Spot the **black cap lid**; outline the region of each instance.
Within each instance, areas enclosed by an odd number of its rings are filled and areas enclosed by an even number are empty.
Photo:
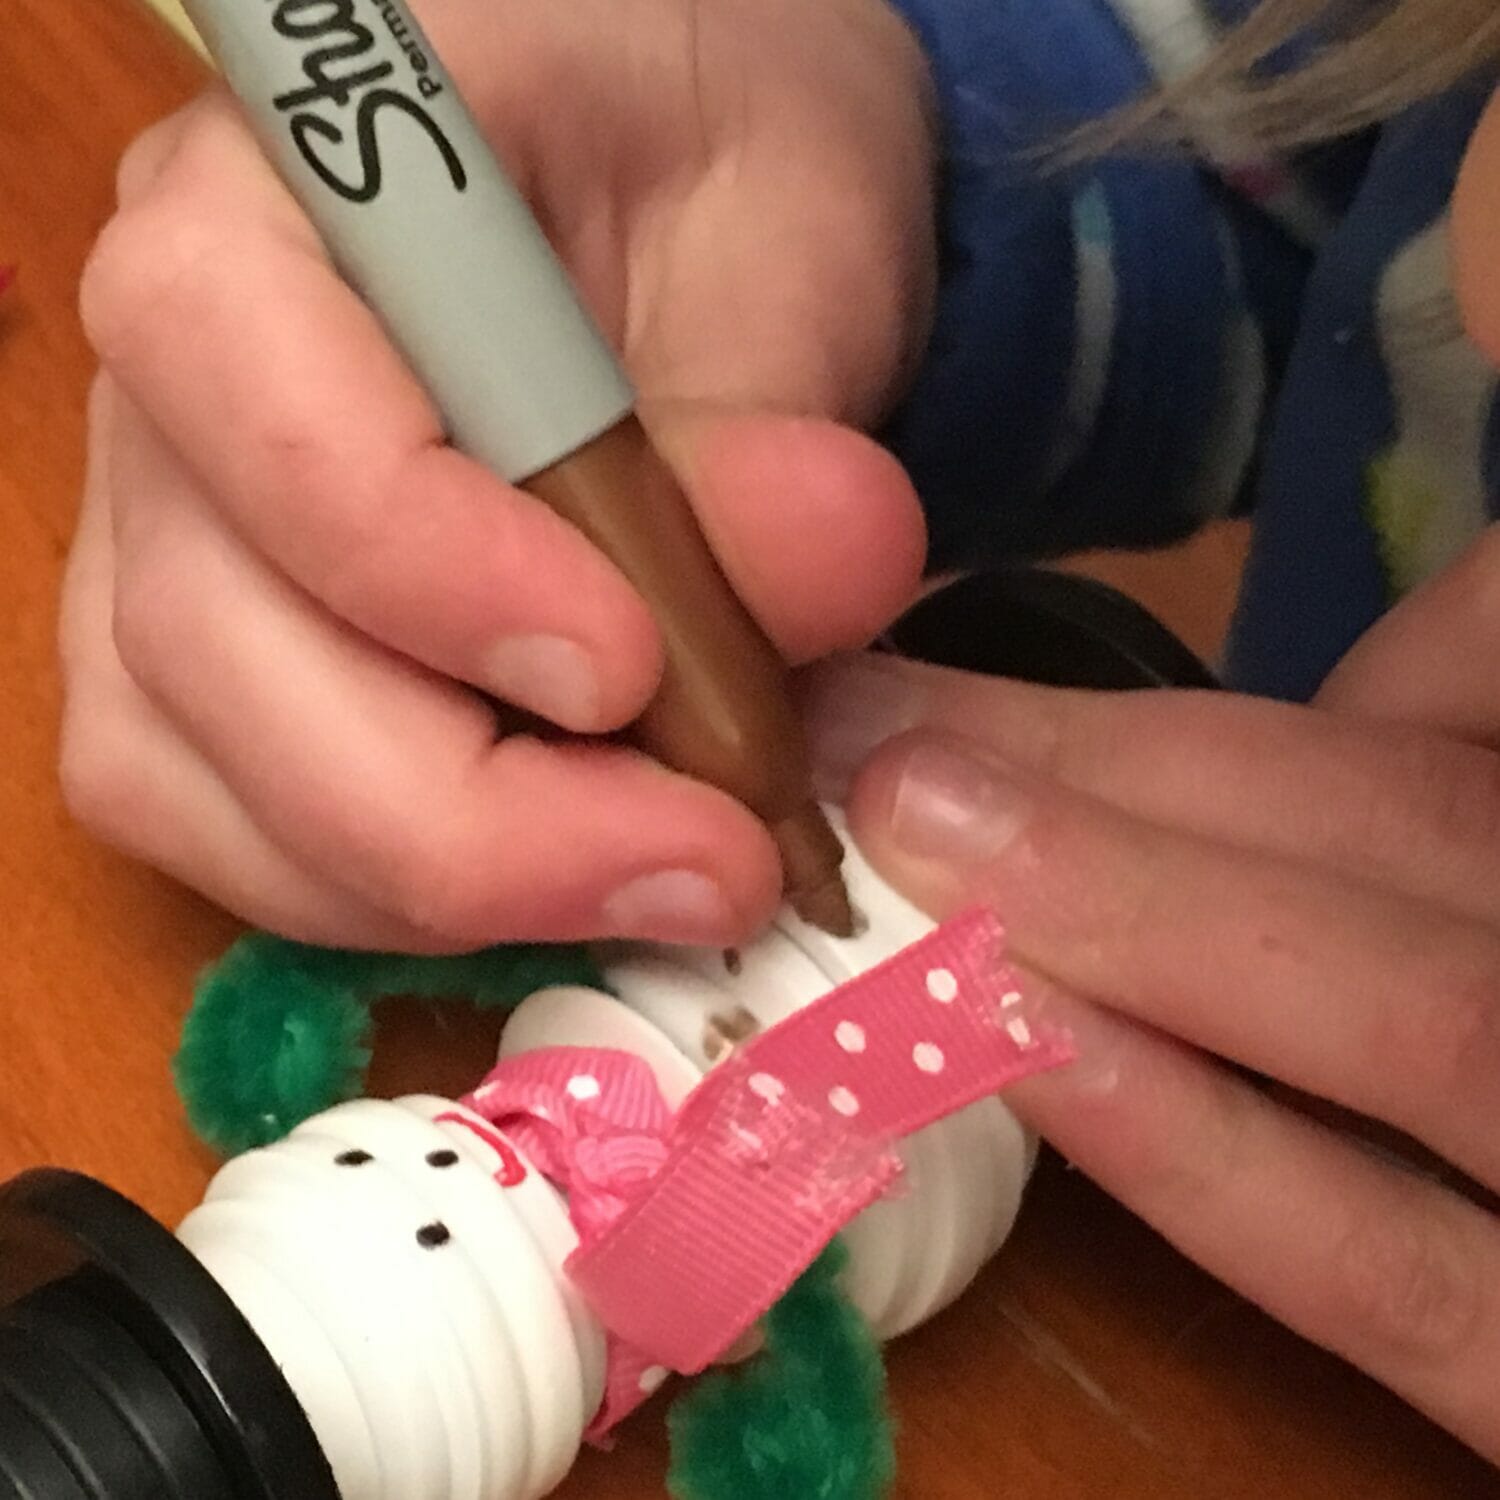
[[[918,604],[892,628],[882,645],[898,654],[929,663],[1054,686],[1102,689],[1137,689],[1157,687],[1212,688],[1218,685],[1209,669],[1155,617],[1121,593],[1096,581],[1035,568],[979,572],[941,587]]]
[[[0,1500],[339,1500],[332,1473],[301,1408],[264,1346],[213,1278],[173,1235],[128,1200],[91,1178],[54,1169],[26,1173],[0,1189]]]

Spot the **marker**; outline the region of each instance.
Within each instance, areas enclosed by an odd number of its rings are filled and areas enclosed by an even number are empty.
[[[806,921],[844,935],[855,926],[840,868],[843,848],[814,800],[802,731],[790,701],[787,666],[729,587],[682,491],[635,416],[635,392],[518,191],[505,175],[432,47],[402,0],[185,0],[183,6],[246,112],[263,148],[314,224],[343,275],[374,310],[441,413],[454,446],[537,497],[584,533],[620,569],[651,607],[665,638],[666,666],[659,692],[632,731],[638,743],[663,763],[732,794],[765,821],[781,852],[788,901]]]

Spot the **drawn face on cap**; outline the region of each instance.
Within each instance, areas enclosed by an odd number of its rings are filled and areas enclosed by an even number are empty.
[[[477,1193],[487,1197],[497,1187],[507,1194],[526,1185],[534,1175],[521,1153],[501,1132],[448,1100],[419,1096],[394,1103],[364,1100],[341,1106],[319,1119],[316,1133],[295,1131],[288,1144],[305,1163],[316,1152],[325,1158],[329,1171],[326,1199],[351,1218],[389,1213],[399,1202],[408,1217],[416,1216],[409,1233],[413,1243],[424,1251],[437,1252],[455,1243],[454,1214]]]
[[[439,1249],[451,1243],[452,1233],[446,1223],[439,1219],[424,1220],[413,1229],[413,1240],[424,1250]],[[334,1166],[340,1174],[362,1171],[375,1165],[377,1160],[372,1153],[363,1148],[355,1147],[336,1153],[332,1158]],[[456,1151],[446,1148],[424,1153],[424,1164],[434,1172],[450,1169],[458,1165],[460,1159]]]
[[[456,1476],[451,1492],[466,1494],[543,1494],[565,1474],[604,1383],[604,1338],[564,1270],[579,1242],[561,1198],[509,1138],[449,1099],[417,1095],[394,1101],[360,1099],[335,1107],[298,1128],[285,1141],[224,1168],[226,1218],[205,1203],[193,1248],[214,1257],[216,1239],[234,1264],[240,1207],[255,1198],[256,1254],[275,1258],[277,1276],[295,1289],[359,1394],[366,1415],[361,1425],[332,1414],[335,1393],[316,1369],[294,1386],[328,1411],[327,1431],[368,1433],[394,1474],[431,1463]],[[438,1493],[416,1477],[394,1493]],[[300,1317],[287,1337],[302,1342]]]

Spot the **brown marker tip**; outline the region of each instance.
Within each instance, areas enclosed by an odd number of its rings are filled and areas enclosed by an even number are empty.
[[[730,585],[700,528],[683,488],[633,415],[525,483],[525,488],[576,527],[613,561],[652,609],[665,638],[665,663],[656,695],[631,730],[631,738],[665,765],[719,788],[742,802],[767,824],[781,852],[786,900],[805,921],[839,937],[853,936],[859,927],[841,873],[844,848],[813,798],[801,727],[790,692],[786,663]]]
[[[844,848],[817,804],[810,801],[800,812],[781,822],[772,831],[783,861],[786,899],[800,918],[838,938],[854,937],[858,924],[841,871]]]

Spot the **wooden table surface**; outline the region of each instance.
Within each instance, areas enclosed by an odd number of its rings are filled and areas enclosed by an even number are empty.
[[[232,939],[236,924],[178,888],[102,850],[69,824],[53,779],[59,689],[53,656],[54,608],[80,480],[83,402],[91,368],[73,307],[85,249],[110,209],[113,161],[134,131],[188,97],[203,79],[198,61],[155,19],[126,0],[7,0],[0,53],[0,264],[19,262],[22,274],[0,309],[0,903],[0,1177],[48,1162],[97,1173],[170,1223],[194,1203],[213,1166],[181,1122],[167,1066],[194,974]],[[1367,1381],[1282,1331],[1194,1270],[1077,1175],[1048,1160],[1011,1244],[960,1307],[890,1351],[893,1400],[901,1424],[902,1496],[929,1500],[1229,1500],[1233,1499],[1475,1500],[1500,1493],[1496,1474]],[[374,1086],[458,1088],[480,1073],[493,1037],[464,1014],[398,1008],[384,1018]],[[1171,565],[1116,563],[1114,575],[1139,584],[1174,623],[1201,642],[1218,630],[1230,543],[1213,542]],[[614,1455],[586,1457],[562,1496],[633,1500],[661,1493],[662,1423],[644,1412]]]

